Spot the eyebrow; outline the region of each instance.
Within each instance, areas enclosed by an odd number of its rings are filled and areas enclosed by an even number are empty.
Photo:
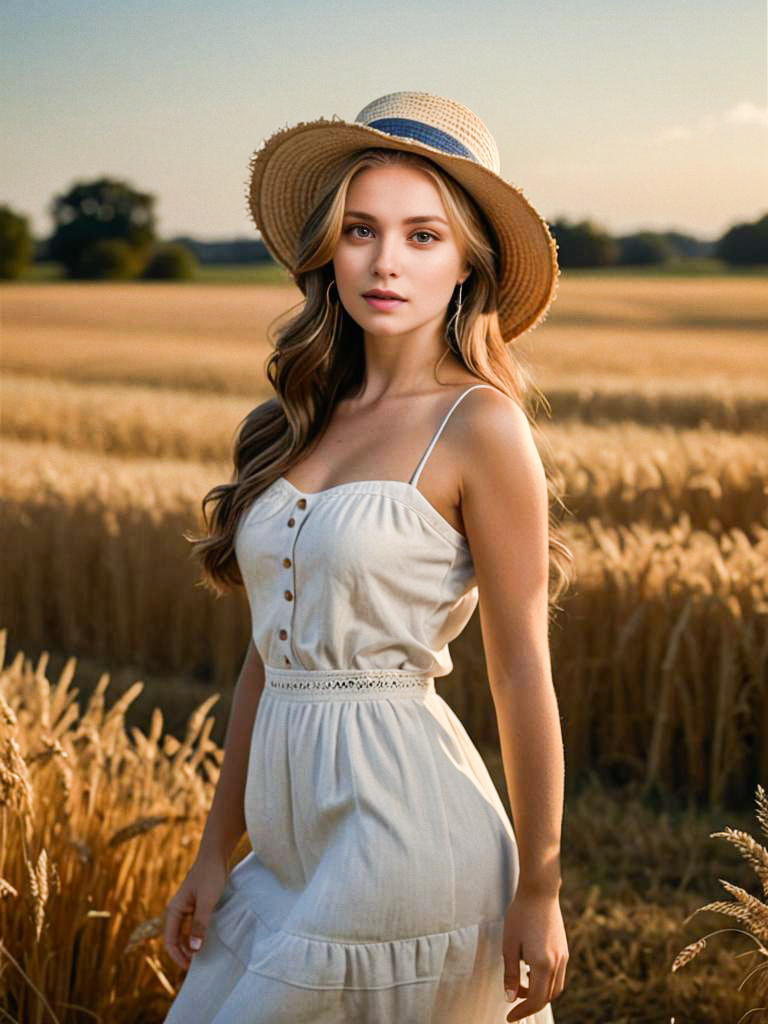
[[[435,221],[440,221],[448,226],[448,222],[442,217],[434,215],[428,216],[412,216],[403,220],[403,224],[416,223],[421,223]],[[378,223],[377,218],[371,214],[360,211],[349,210],[344,212],[344,216],[353,216],[358,217]]]

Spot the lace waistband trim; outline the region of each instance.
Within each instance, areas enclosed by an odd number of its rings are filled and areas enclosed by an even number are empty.
[[[362,695],[427,694],[434,686],[434,678],[423,673],[394,669],[297,670],[265,666],[265,686],[270,690],[292,695],[337,695],[343,697]]]

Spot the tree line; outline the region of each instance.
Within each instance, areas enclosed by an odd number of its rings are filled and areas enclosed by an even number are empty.
[[[61,266],[62,276],[73,279],[186,279],[194,277],[200,264],[270,263],[273,259],[260,238],[206,243],[184,235],[162,242],[156,232],[155,195],[137,190],[124,180],[104,177],[74,184],[68,191],[54,196],[49,207],[54,226],[48,238],[34,239],[26,216],[8,205],[0,205],[0,279],[18,278],[35,262],[53,262]],[[697,259],[715,259],[727,266],[768,265],[768,212],[752,222],[734,224],[715,240],[702,240],[680,232],[641,231],[616,237],[590,218],[575,223],[561,216],[548,224],[558,246],[558,255],[561,268],[663,265]]]

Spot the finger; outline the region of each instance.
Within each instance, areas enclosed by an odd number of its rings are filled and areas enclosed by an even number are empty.
[[[164,916],[163,937],[166,946],[170,948],[176,942],[180,927],[182,916],[182,911],[172,902],[167,905]]]
[[[548,994],[552,987],[552,982],[556,967],[554,962],[545,961],[530,968],[529,981],[529,987],[530,991],[529,998],[535,1009],[528,1012],[535,1012],[544,1007],[549,1000]]]
[[[516,954],[511,954],[507,953],[505,957],[504,966],[504,979],[505,997],[509,1002],[513,1002],[519,993],[520,985],[520,955],[519,953],[520,947],[518,943]]]
[[[213,912],[218,900],[209,896],[205,898],[196,899],[196,905],[185,940],[187,950],[192,955],[200,952],[204,945]]]
[[[169,953],[174,961],[180,967],[184,970],[188,970],[191,960],[186,955],[181,947],[177,945],[169,949]]]
[[[520,995],[526,995],[525,999],[516,1005],[506,1018],[507,1021],[519,1021],[530,1017],[545,1004],[540,1002],[538,1003],[530,997],[529,991],[523,992],[521,991]]]
[[[190,963],[190,959],[181,945],[177,942],[166,943],[166,947],[171,957],[178,966],[187,971]]]
[[[550,1002],[557,998],[563,990],[565,981],[565,974],[568,962],[567,957],[562,957],[553,978],[553,984],[549,999]]]
[[[543,987],[544,1001],[544,1005],[549,1004],[552,1000],[556,982],[558,976],[559,960],[549,966],[548,971],[545,967],[545,983]]]
[[[172,902],[166,909],[164,928],[164,942],[169,953],[174,961],[182,968],[187,969],[189,962],[189,958],[186,952],[180,945],[180,932],[182,919],[184,915],[182,909]]]
[[[551,1002],[554,997],[557,983],[559,977],[562,960],[558,958],[558,961],[554,964],[550,974],[547,996],[547,1002]]]
[[[188,934],[184,937],[185,949],[192,955],[200,951],[203,945],[207,932],[208,922],[206,917],[195,916],[190,926]]]
[[[511,1012],[516,1013],[519,1005],[525,1005],[523,1001],[527,998],[529,991],[525,983],[521,982],[518,990],[515,996],[513,997],[512,1002],[517,1004]],[[506,1018],[512,1020],[517,1018],[511,1017]]]
[[[534,967],[529,965],[528,987],[525,994],[526,998],[514,1008],[506,1019],[510,1021],[516,1021],[532,1015],[546,1005],[546,993],[550,980],[545,963]]]

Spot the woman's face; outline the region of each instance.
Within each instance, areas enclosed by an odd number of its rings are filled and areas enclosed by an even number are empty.
[[[354,176],[347,193],[342,233],[332,260],[340,300],[345,310],[369,336],[398,336],[430,325],[442,332],[447,307],[456,285],[467,277],[469,272],[450,227],[439,192],[429,176],[410,166],[366,167]],[[393,303],[389,308],[378,308],[363,297],[371,288],[395,292],[405,300]]]

